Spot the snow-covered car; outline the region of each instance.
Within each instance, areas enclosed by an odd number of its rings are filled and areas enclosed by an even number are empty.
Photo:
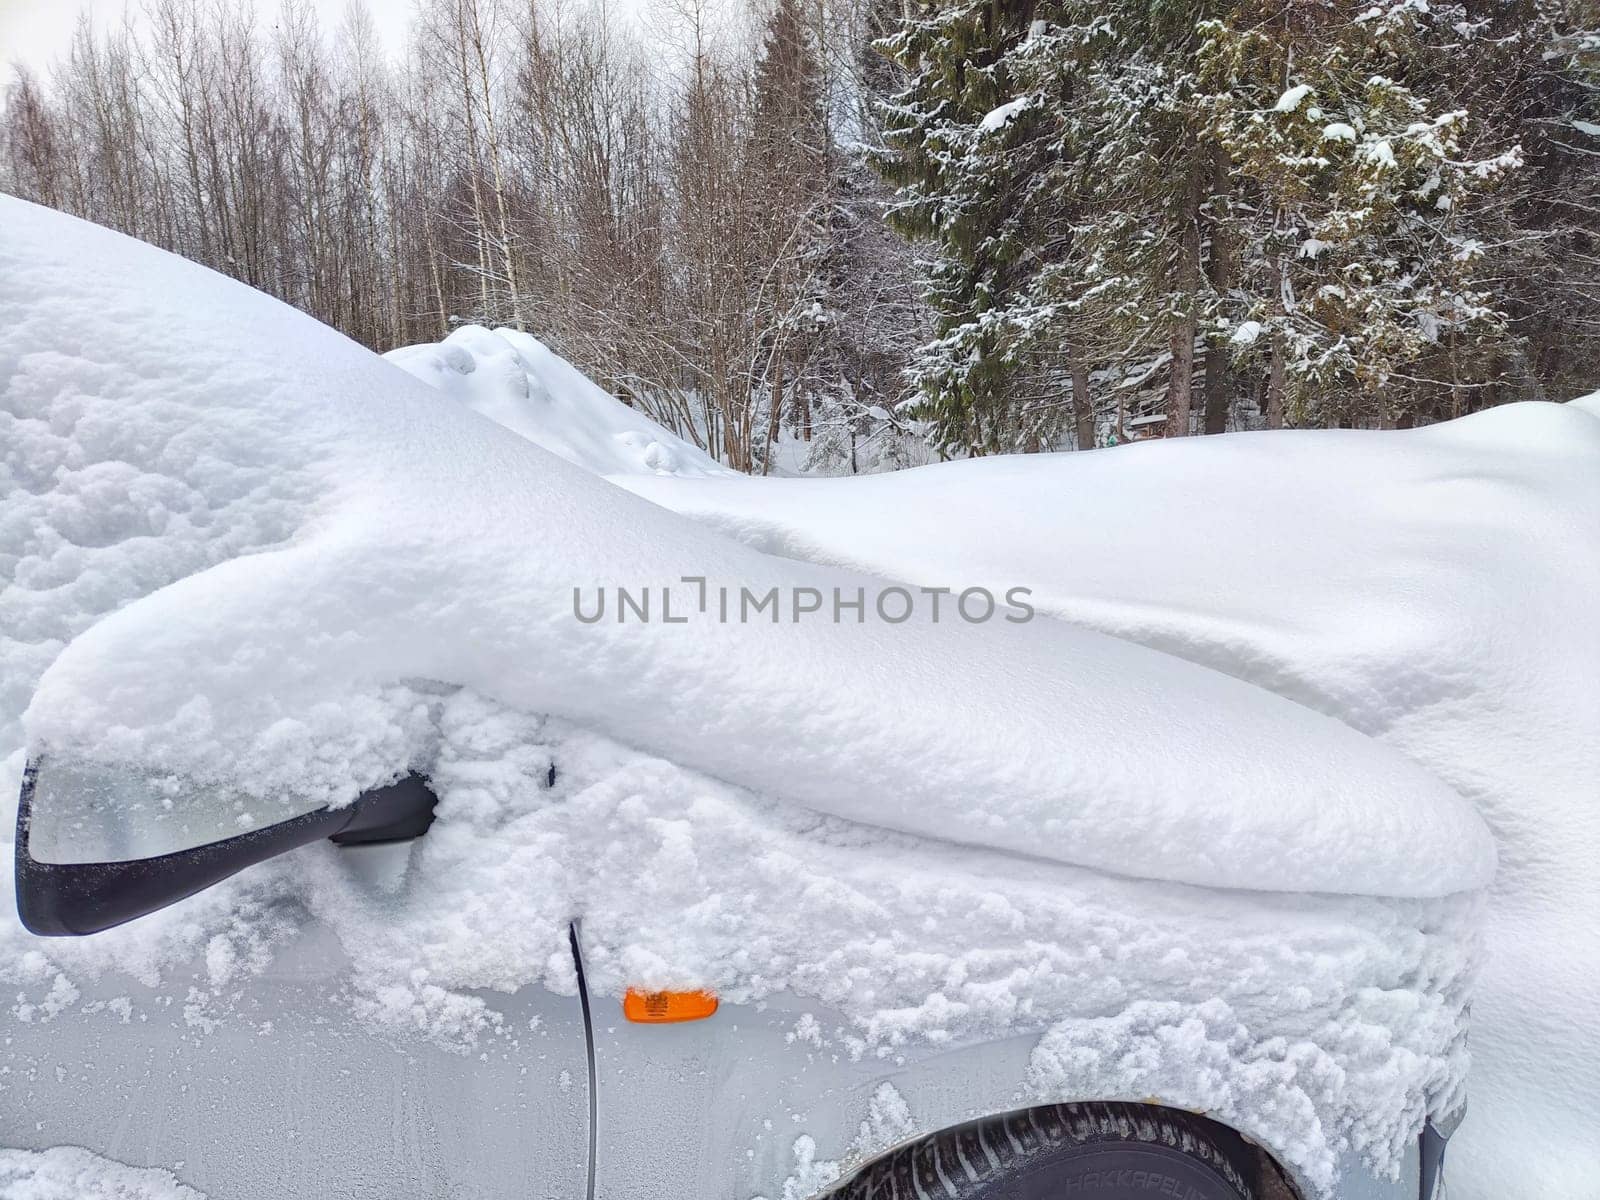
[[[153,988],[120,972],[75,986],[70,1002],[50,996],[10,1036],[5,1056],[11,1112],[34,1118],[21,1143],[92,1147],[111,1160],[172,1165],[209,1195],[492,1196],[631,1196],[667,1192],[704,1196],[1001,1197],[1087,1193],[1112,1197],[1432,1196],[1456,1109],[1397,1150],[1399,1174],[1386,1180],[1351,1155],[1318,1185],[1315,1158],[1284,1170],[1302,1144],[1278,1140],[1303,1117],[1302,1068],[1332,1069],[1350,1032],[1327,1029],[1329,999],[1373,977],[1373,962],[1329,968],[1318,955],[1371,953],[1363,938],[1413,937],[1437,958],[1442,930],[1406,929],[1386,903],[1340,898],[1276,908],[1249,897],[1107,879],[1073,879],[1052,915],[1059,947],[1033,944],[1041,974],[1064,952],[1085,960],[1055,966],[1088,992],[1138,997],[1115,1016],[1087,1021],[1088,1035],[1059,1023],[997,1037],[916,1037],[917,1015],[896,1010],[874,1016],[908,1031],[862,1031],[860,1018],[791,988],[732,1006],[699,989],[596,994],[586,983],[584,921],[569,925],[572,990],[530,985],[463,1014],[428,989],[367,999],[397,1009],[377,1023],[347,996],[354,965],[341,942],[364,934],[359,920],[335,931],[312,922],[285,936],[253,973],[238,970],[233,941],[215,936]],[[87,933],[178,897],[275,852],[329,836],[346,848],[337,869],[375,911],[403,887],[409,847],[375,844],[416,835],[432,813],[432,791],[414,775],[356,801],[221,839],[207,817],[235,812],[211,796],[154,798],[125,777],[45,767],[25,774],[17,847],[19,902],[25,923],[39,934]],[[1275,997],[1281,1032],[1261,1045],[1226,1002],[1192,998],[1221,982],[1164,971],[1201,948],[1185,927],[1198,921],[1256,951],[1222,955],[1231,969],[1271,976],[1263,946],[1301,933],[1301,985],[1318,996]],[[1341,1021],[1420,1001],[1435,1028],[1404,1040],[1433,1053],[1441,1080],[1460,1048],[1451,1030],[1459,996],[1343,998]],[[1057,886],[1024,859],[1003,867],[950,851],[926,864],[959,893],[961,873],[1002,869],[1037,886]],[[940,948],[969,962],[1029,957],[935,927]],[[1239,1126],[1159,1101],[1205,1094]],[[49,1148],[29,1169],[83,1171],[82,1159]],[[1133,953],[1150,977],[1124,986],[1114,960]],[[979,894],[1016,926],[1024,923],[1000,890]],[[923,1006],[959,1008],[968,1001],[932,990]],[[715,869],[692,905],[717,903]],[[249,905],[232,922],[283,920]],[[729,846],[732,857],[771,846]]]
[[[1288,1063],[1229,1063],[1229,1044],[1245,1035],[1226,1013],[1159,1011],[1189,989],[1175,980],[1138,989],[1158,1011],[1112,1023],[1090,1044],[1113,1062],[1077,1065],[1086,1048],[1064,1030],[991,1039],[891,1039],[892,1054],[868,1053],[847,1014],[790,992],[723,1009],[698,992],[630,992],[623,998],[591,994],[584,981],[582,922],[570,928],[574,995],[528,986],[472,1015],[498,1032],[488,1052],[462,1054],[381,1031],[352,1013],[344,996],[352,966],[336,935],[315,926],[298,930],[219,1012],[211,996],[234,972],[226,939],[153,989],[118,974],[85,986],[70,1020],[31,1017],[6,1049],[13,1111],[33,1116],[38,1133],[136,1162],[176,1164],[211,1195],[276,1196],[311,1188],[356,1196],[652,1194],[669,1189],[690,1195],[999,1196],[1069,1193],[1235,1197],[1286,1195],[1275,1158],[1222,1122],[1155,1103],[1124,1083],[1078,1084],[1073,1075],[1127,1072],[1115,1056],[1166,1053],[1169,1063],[1140,1063],[1135,1073],[1178,1079],[1197,1069],[1265,1089],[1261,1103],[1294,1075]],[[95,778],[67,770],[41,794],[39,771],[27,775],[18,845],[20,898],[27,920],[43,933],[83,932],[129,913],[129,884],[142,907],[276,850],[388,811],[367,836],[404,835],[427,789],[409,780],[335,812],[323,810],[257,831],[177,851],[172,841],[137,842],[162,824],[122,778]],[[1163,908],[1200,909],[1236,937],[1251,923],[1250,941],[1286,934],[1310,913],[1275,915],[1235,895],[1144,895],[1130,882],[1096,919],[1126,921],[1134,941],[1176,916]],[[1344,1164],[1337,1196],[1431,1196],[1448,1124],[1430,1122],[1391,1182]],[[29,835],[35,800],[53,799],[71,813],[69,842],[95,825],[114,839],[92,843],[96,866],[73,871],[61,840],[49,845],[55,878],[41,878]],[[378,861],[341,864],[379,904],[404,864],[377,847]],[[1335,920],[1348,901],[1307,907]],[[1160,943],[1143,951],[1158,958],[1185,950]],[[1084,971],[1083,987],[1102,989],[1107,980]],[[1306,1037],[1323,1032],[1301,1014]],[[1291,1084],[1273,1102],[1298,1099]],[[1299,1194],[1321,1194],[1302,1176]]]
[[[1335,1200],[1430,1197],[1467,1092],[1467,1025],[1495,844],[1474,807],[1404,753],[1321,712],[1186,658],[1033,612],[1028,574],[917,587],[667,511],[478,416],[302,315],[201,268],[59,214],[0,200],[0,436],[5,437],[0,592],[0,791],[17,797],[18,925],[0,926],[0,980],[13,997],[0,1059],[0,1178],[45,1195],[448,1197],[1004,1198],[1069,1195]],[[659,466],[666,437],[618,427],[599,443]]]

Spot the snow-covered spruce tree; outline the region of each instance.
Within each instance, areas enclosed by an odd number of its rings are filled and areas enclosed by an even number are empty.
[[[933,255],[925,264],[936,334],[914,361],[911,374],[923,398],[916,414],[930,421],[939,447],[947,452],[987,453],[1040,448],[1050,443],[1057,431],[1049,415],[1041,419],[1028,412],[1029,373],[1038,374],[1025,348],[1031,326],[1045,317],[1028,304],[1028,284],[1041,262],[1030,192],[1045,168],[1044,112],[1034,95],[1018,95],[1007,59],[1031,29],[1034,5],[1023,0],[960,0],[926,7],[880,46],[910,74],[907,87],[883,105],[883,132],[892,152],[881,157],[882,170],[900,188],[890,216],[902,233],[930,242]]]
[[[1377,5],[1283,3],[1279,0],[1247,0],[1228,19],[1201,23],[1202,104],[1245,201],[1231,210],[1230,231],[1244,251],[1242,277],[1228,321],[1232,344],[1266,376],[1265,411],[1267,425],[1389,423],[1414,400],[1406,371],[1438,346],[1448,346],[1449,369],[1466,372],[1486,361],[1485,349],[1505,337],[1504,321],[1479,278],[1483,249],[1467,217],[1484,191],[1521,163],[1515,144],[1468,148],[1470,114],[1452,105],[1426,5],[1410,0]]]
[[[1548,244],[1519,227],[1533,210],[1500,184],[1519,173],[1519,129],[1485,100],[1474,66],[1488,60],[1478,32],[1493,24],[1494,54],[1514,59],[1517,80],[1534,79],[1528,47],[1550,44],[1549,29],[1572,25],[1534,2],[1474,21],[1467,7],[1407,0],[1113,0],[1043,0],[1034,7],[953,3],[924,9],[885,45],[914,75],[887,110],[901,225],[931,245],[929,272],[939,335],[921,353],[915,377],[946,449],[1025,449],[1060,435],[1042,420],[1091,377],[1164,388],[1168,435],[1221,430],[1248,384],[1267,423],[1378,423],[1476,407],[1520,354],[1503,317],[1505,247]]]
[[[1059,135],[1052,157],[1079,210],[1077,233],[1062,264],[1041,279],[1042,300],[1083,312],[1082,328],[1094,359],[1143,374],[1164,370],[1167,436],[1189,435],[1198,379],[1196,349],[1218,306],[1205,251],[1218,248],[1208,229],[1227,189],[1219,149],[1202,114],[1196,53],[1198,25],[1223,6],[1201,0],[1155,0],[1101,5],[1070,2],[1046,5],[1041,33],[1019,56],[1018,68],[1042,95],[1057,97]]]
[[[1441,345],[1422,365],[1422,373],[1451,385],[1434,389],[1434,403],[1419,403],[1421,418],[1446,418],[1462,410],[1522,399],[1566,399],[1595,389],[1600,358],[1600,6],[1590,0],[1528,0],[1524,3],[1453,8],[1433,15],[1449,24],[1454,35],[1449,87],[1456,105],[1473,113],[1479,141],[1495,137],[1522,145],[1525,164],[1471,214],[1485,248],[1482,275],[1493,281],[1496,302],[1508,315],[1513,344],[1495,346],[1481,388],[1465,387]]]
[[[1038,448],[1058,442],[1069,413],[1079,447],[1094,444],[1095,414],[1089,391],[1092,367],[1165,366],[1170,433],[1189,433],[1198,338],[1215,308],[1203,247],[1218,158],[1196,97],[1195,28],[1208,10],[1188,0],[1100,5],[1074,0],[1049,0],[1036,6],[955,5],[935,8],[911,22],[884,47],[914,73],[911,83],[887,108],[887,134],[897,152],[886,171],[901,187],[900,226],[934,245],[929,274],[939,334],[918,359],[915,375],[944,448],[979,452]]]

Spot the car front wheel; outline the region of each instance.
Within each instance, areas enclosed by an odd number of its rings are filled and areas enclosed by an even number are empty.
[[[1127,1103],[1066,1104],[1029,1110],[944,1131],[905,1145],[869,1166],[837,1195],[839,1200],[1065,1200],[1081,1197],[1097,1200],[1258,1200],[1246,1179],[1246,1153],[1240,1139],[1205,1119],[1177,1110]]]

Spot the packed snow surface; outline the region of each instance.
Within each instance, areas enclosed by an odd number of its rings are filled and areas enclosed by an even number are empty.
[[[1160,649],[1269,688],[1406,753],[1472,801],[1497,835],[1501,868],[1491,896],[1488,955],[1474,1008],[1470,1118],[1451,1148],[1451,1197],[1592,1196],[1600,1171],[1600,868],[1600,619],[1600,402],[1594,395],[1566,404],[1516,404],[1417,431],[1275,432],[1142,444],[1105,452],[976,460],[869,478],[715,483],[618,479],[625,486],[767,552],[868,571],[919,584],[1008,580],[1026,571],[1039,611]]]
[[[441,342],[409,346],[390,351],[384,357],[418,379],[572,463],[600,474],[646,473],[685,476],[725,476],[733,474],[699,448],[673,434],[641,412],[620,402],[530,335],[513,329],[490,330],[474,325],[459,327]]]
[[[1460,1105],[1481,899],[1495,856],[1481,819],[1448,787],[1363,731],[1206,666],[1055,620],[969,622],[922,601],[909,621],[792,619],[714,620],[673,590],[680,622],[633,620],[579,621],[572,589],[709,586],[880,592],[882,576],[806,561],[812,546],[766,517],[718,516],[719,530],[662,509],[498,426],[296,312],[193,265],[63,216],[3,199],[0,216],[0,751],[11,805],[24,747],[245,788],[268,813],[287,796],[340,802],[412,765],[428,771],[441,802],[396,891],[374,896],[328,844],[285,855],[165,911],[91,939],[43,942],[0,923],[0,973],[14,1029],[77,1017],[89,982],[128,974],[154,988],[175,963],[204,962],[211,1004],[224,1007],[306,920],[331,927],[353,960],[348,1003],[373,1027],[469,1047],[504,1034],[483,989],[574,988],[566,922],[582,917],[592,989],[708,985],[733,1004],[788,990],[841,1016],[851,1056],[1010,1035],[1040,1036],[1021,1096],[1143,1095],[1210,1111],[1252,1133],[1328,1196],[1343,1153],[1391,1170],[1425,1115]],[[996,575],[922,575],[937,588],[1041,588],[1028,563]],[[533,412],[570,445],[600,445],[560,430],[560,405]],[[623,455],[618,471],[644,486],[647,461]],[[1239,468],[1259,475],[1274,458],[1266,447]],[[1416,696],[1454,703],[1419,673]]]

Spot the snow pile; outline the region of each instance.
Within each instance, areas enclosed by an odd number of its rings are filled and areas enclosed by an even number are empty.
[[[456,329],[442,342],[397,348],[383,357],[459,402],[572,463],[600,474],[663,474],[695,477],[732,474],[699,448],[673,434],[641,412],[622,404],[529,334],[506,328],[491,331],[475,324]]]
[[[640,493],[769,552],[881,573],[915,583],[1005,580],[1026,568],[1039,611],[1139,642],[1246,679],[1335,717],[1407,754],[1471,799],[1496,833],[1502,866],[1492,896],[1488,958],[1473,1011],[1472,1111],[1452,1151],[1452,1196],[1580,1195],[1600,1173],[1594,1114],[1600,1109],[1600,811],[1600,621],[1600,420],[1600,402],[1594,396],[1566,405],[1520,404],[1417,431],[1270,433],[1163,442],[1089,454],[979,460],[856,480],[689,483],[619,480]]]
[[[565,922],[583,919],[593,986],[712,986],[734,1003],[789,989],[847,1022],[824,1035],[845,1054],[891,1054],[897,1045],[1044,1032],[1027,1088],[1161,1097],[1233,1118],[1326,1189],[1344,1149],[1390,1167],[1424,1115],[1459,1102],[1479,889],[1494,869],[1483,823],[1447,786],[1359,732],[1256,687],[1148,648],[1048,620],[970,622],[920,596],[906,621],[873,617],[882,579],[769,555],[799,545],[769,521],[731,518],[735,533],[777,529],[754,549],[631,495],[459,406],[299,313],[183,261],[40,208],[0,200],[0,610],[6,761],[21,766],[18,707],[33,692],[25,722],[30,746],[246,789],[268,814],[287,797],[340,802],[412,765],[431,773],[440,813],[393,894],[363,888],[331,845],[287,855],[148,919],[86,941],[42,943],[0,924],[0,972],[18,1024],[71,1018],[82,1003],[76,979],[116,969],[155,984],[169,963],[202,958],[218,1014],[305,919],[333,927],[355,961],[352,996],[373,1024],[466,1045],[503,1034],[478,989],[574,988]],[[772,616],[718,620],[717,588],[781,595]],[[805,615],[800,598],[836,593],[866,605],[861,621]],[[654,589],[653,620],[617,619],[616,587]],[[578,620],[573,591],[614,597],[604,621]],[[1050,583],[1011,563],[995,594]],[[697,608],[685,577],[704,578],[713,600]],[[957,591],[985,581],[964,571],[936,582]],[[634,474],[636,484],[697,482]]]
[[[1335,722],[1226,677],[1124,642],[1050,622],[935,620],[926,605],[910,621],[799,619],[805,600],[878,591],[878,580],[764,556],[638,499],[455,407],[302,314],[136,243],[9,201],[0,300],[8,427],[63,439],[60,466],[28,487],[44,537],[23,531],[7,596],[56,583],[38,576],[59,563],[62,608],[112,597],[149,534],[112,525],[58,546],[84,503],[73,479],[111,453],[143,476],[198,478],[230,497],[275,462],[286,467],[288,501],[268,497],[279,544],[221,562],[129,604],[80,633],[42,676],[27,717],[33,747],[240,788],[270,813],[273,803],[342,802],[426,757],[432,732],[412,680],[465,686],[526,711],[561,716],[713,776],[844,818],[1135,875],[1213,886],[1427,896],[1474,888],[1489,878],[1494,854],[1479,820],[1447,787]],[[657,588],[656,620],[579,620],[579,591]],[[694,577],[731,590],[733,617],[693,609]],[[1159,744],[1108,753],[1112,729],[1163,730]],[[658,589],[676,585],[677,617],[663,618]],[[771,608],[750,616],[742,593],[777,596]],[[83,606],[63,623],[91,621]]]
[[[182,1184],[168,1171],[127,1166],[77,1147],[61,1146],[40,1152],[0,1149],[0,1200],[205,1200],[205,1195]]]

